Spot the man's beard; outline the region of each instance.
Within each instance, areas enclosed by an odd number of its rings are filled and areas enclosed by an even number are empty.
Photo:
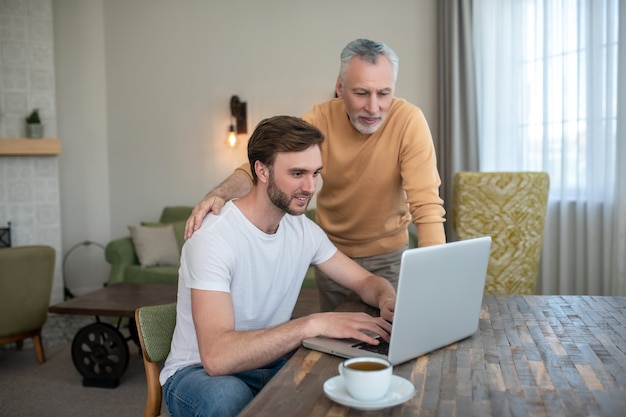
[[[309,198],[305,207],[300,210],[295,210],[290,208],[290,204],[294,196],[289,196],[280,189],[277,185],[274,180],[273,170],[270,170],[268,189],[267,193],[270,200],[277,208],[291,215],[300,215],[304,214],[310,201],[311,194],[302,192],[298,195],[305,196]]]
[[[375,133],[379,129],[382,124],[384,119],[381,118],[377,123],[373,125],[369,125],[361,122],[357,116],[354,120],[350,117],[350,121],[354,128],[360,133],[369,135]]]

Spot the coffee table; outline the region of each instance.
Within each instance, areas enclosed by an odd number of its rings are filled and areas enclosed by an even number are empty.
[[[114,388],[118,386],[120,378],[127,369],[129,357],[128,340],[131,339],[138,343],[136,327],[134,321],[135,310],[140,307],[175,302],[177,295],[177,285],[170,284],[121,283],[103,288],[49,307],[48,311],[52,313],[96,316],[96,322],[79,329],[72,342],[72,358],[75,368],[83,377],[83,386]],[[130,337],[126,337],[120,330],[124,318],[128,318]],[[118,318],[115,326],[100,319],[101,316]]]

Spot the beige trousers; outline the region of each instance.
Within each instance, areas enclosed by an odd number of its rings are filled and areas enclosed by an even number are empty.
[[[398,278],[399,274],[402,253],[406,250],[408,246],[396,251],[384,254],[360,258],[352,258],[353,260],[371,273],[385,278],[397,289]],[[344,301],[350,299],[358,299],[358,295],[336,283],[315,266],[315,278],[319,293],[320,305],[321,312],[333,311]]]

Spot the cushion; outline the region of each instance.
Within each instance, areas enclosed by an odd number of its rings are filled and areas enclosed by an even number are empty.
[[[177,241],[174,232],[174,228],[172,224],[157,227],[135,226],[128,226],[138,259],[142,267],[165,265],[179,265],[180,254]]]
[[[181,250],[185,240],[184,241],[185,219],[180,221],[170,222],[141,222],[141,226],[152,227],[162,227],[171,224],[174,228],[174,234],[176,238],[178,246],[179,254]]]

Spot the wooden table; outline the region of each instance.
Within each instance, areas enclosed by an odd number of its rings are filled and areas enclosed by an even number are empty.
[[[129,318],[128,327],[131,339],[138,341],[134,319],[134,311],[140,307],[175,302],[177,295],[177,285],[163,284],[121,283],[100,289],[49,307],[48,312],[61,314],[92,315],[96,317],[96,322],[88,325],[79,330],[72,341],[72,357],[74,365],[83,378],[83,385],[110,388],[114,388],[118,386],[120,378],[127,368],[129,357],[127,338],[121,333],[122,318]],[[118,318],[115,326],[107,322],[100,321],[100,316]]]
[[[361,411],[343,406],[328,399],[323,392],[323,382],[337,374],[337,365],[343,359],[303,348],[299,349],[286,365],[242,412],[239,416],[358,416],[365,415],[408,416],[626,416],[626,297],[574,296],[501,296],[485,295],[483,302],[478,333],[469,338],[395,367],[393,373],[412,381],[418,391],[412,399],[395,407],[378,411]]]

